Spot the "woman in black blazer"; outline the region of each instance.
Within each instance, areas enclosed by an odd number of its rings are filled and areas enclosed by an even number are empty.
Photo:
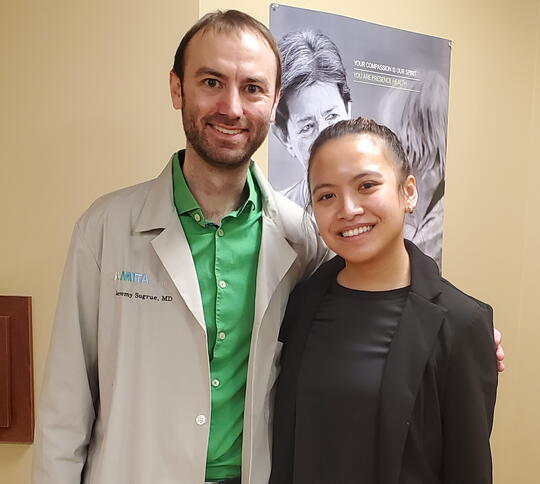
[[[399,140],[390,130],[367,119],[340,122],[324,130],[312,146],[308,175],[313,211],[322,237],[337,256],[319,268],[311,278],[297,287],[291,296],[280,335],[284,344],[275,403],[271,484],[483,484],[492,482],[490,438],[497,385],[497,364],[493,349],[492,311],[489,306],[461,292],[440,276],[436,263],[403,237],[403,219],[416,203],[416,186]]]

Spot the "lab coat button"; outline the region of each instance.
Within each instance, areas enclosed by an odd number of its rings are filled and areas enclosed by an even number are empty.
[[[221,280],[220,282],[219,280],[219,285],[221,289],[222,287],[222,289],[226,287],[227,285],[225,281]]]
[[[218,335],[218,337],[220,340],[224,340],[226,338],[226,334],[224,332],[220,332]]]
[[[201,414],[196,417],[196,423],[199,425],[204,425],[206,422],[206,416]]]
[[[201,216],[197,213],[195,213],[194,216],[195,221],[198,222],[201,220]]]
[[[218,387],[220,385],[220,381],[217,379],[213,379],[212,382],[212,386],[214,387]]]

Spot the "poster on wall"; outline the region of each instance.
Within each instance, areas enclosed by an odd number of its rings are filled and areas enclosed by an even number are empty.
[[[278,41],[283,60],[282,94],[269,140],[269,179],[274,188],[304,208],[308,197],[306,169],[310,146],[322,129],[342,119],[363,116],[387,126],[397,134],[404,146],[418,184],[419,199],[415,212],[406,216],[405,235],[441,265],[444,187],[451,43],[449,40],[379,25],[338,15],[275,4],[270,5],[270,30]]]

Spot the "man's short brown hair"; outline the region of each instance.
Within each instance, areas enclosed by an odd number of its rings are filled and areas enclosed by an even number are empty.
[[[251,31],[258,35],[262,36],[274,53],[277,65],[277,74],[275,87],[277,93],[281,86],[281,77],[282,73],[280,53],[276,42],[270,31],[259,21],[247,14],[236,10],[228,10],[224,11],[218,10],[205,15],[189,29],[182,39],[176,52],[172,71],[183,81],[184,70],[185,66],[185,52],[190,41],[199,31],[203,31],[212,30],[219,33],[223,32],[228,33],[236,31]]]

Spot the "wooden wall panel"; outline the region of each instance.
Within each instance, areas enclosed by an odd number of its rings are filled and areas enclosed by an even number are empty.
[[[32,337],[31,318],[31,298],[26,296],[0,296],[0,442],[9,442],[32,443],[34,433],[33,374]]]

